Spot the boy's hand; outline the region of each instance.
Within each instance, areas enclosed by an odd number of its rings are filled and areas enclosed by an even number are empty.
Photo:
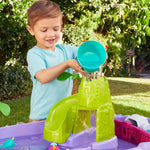
[[[84,70],[82,69],[76,60],[72,59],[68,60],[67,59],[67,64],[68,68],[71,68],[80,73],[83,75],[85,74]]]

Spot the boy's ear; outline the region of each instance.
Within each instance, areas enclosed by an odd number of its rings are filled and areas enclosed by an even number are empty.
[[[34,32],[32,28],[30,27],[32,26],[27,25],[26,27],[29,32],[33,37],[34,33]]]

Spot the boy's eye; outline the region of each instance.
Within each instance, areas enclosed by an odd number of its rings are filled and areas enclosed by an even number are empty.
[[[60,28],[56,28],[55,30],[54,28],[54,31],[58,31],[59,29]]]
[[[46,29],[42,29],[41,32],[46,32],[48,30]]]
[[[46,32],[48,30],[44,29],[46,30],[41,30],[41,32]]]

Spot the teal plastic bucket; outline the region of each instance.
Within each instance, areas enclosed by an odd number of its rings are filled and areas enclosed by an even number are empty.
[[[105,49],[99,42],[95,41],[89,40],[90,41],[82,42],[80,45],[78,49],[77,56],[78,61],[80,65],[83,69],[84,70],[85,70],[90,73],[97,71],[99,71],[100,67],[102,67],[104,64],[106,60],[107,56],[106,50]]]

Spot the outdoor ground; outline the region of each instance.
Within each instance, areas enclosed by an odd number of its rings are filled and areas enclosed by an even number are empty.
[[[121,114],[125,115],[130,114],[139,114],[145,116],[150,117],[150,78],[146,79],[140,78],[113,78],[109,77],[108,79],[110,88],[111,96],[114,108],[116,114]],[[7,117],[3,116],[0,112],[0,119],[1,117],[0,125],[1,126],[17,124],[15,123],[20,122],[28,122],[28,119],[30,107],[30,95],[25,97],[11,101],[2,101],[5,103],[9,104],[11,111],[10,115]]]
[[[138,114],[150,117],[150,78],[147,79],[143,78],[108,78],[110,87],[111,94],[113,105],[114,105],[115,113],[125,115],[138,113]]]
[[[150,71],[146,72],[143,72],[139,74],[140,76],[140,78],[149,79],[150,79]]]

